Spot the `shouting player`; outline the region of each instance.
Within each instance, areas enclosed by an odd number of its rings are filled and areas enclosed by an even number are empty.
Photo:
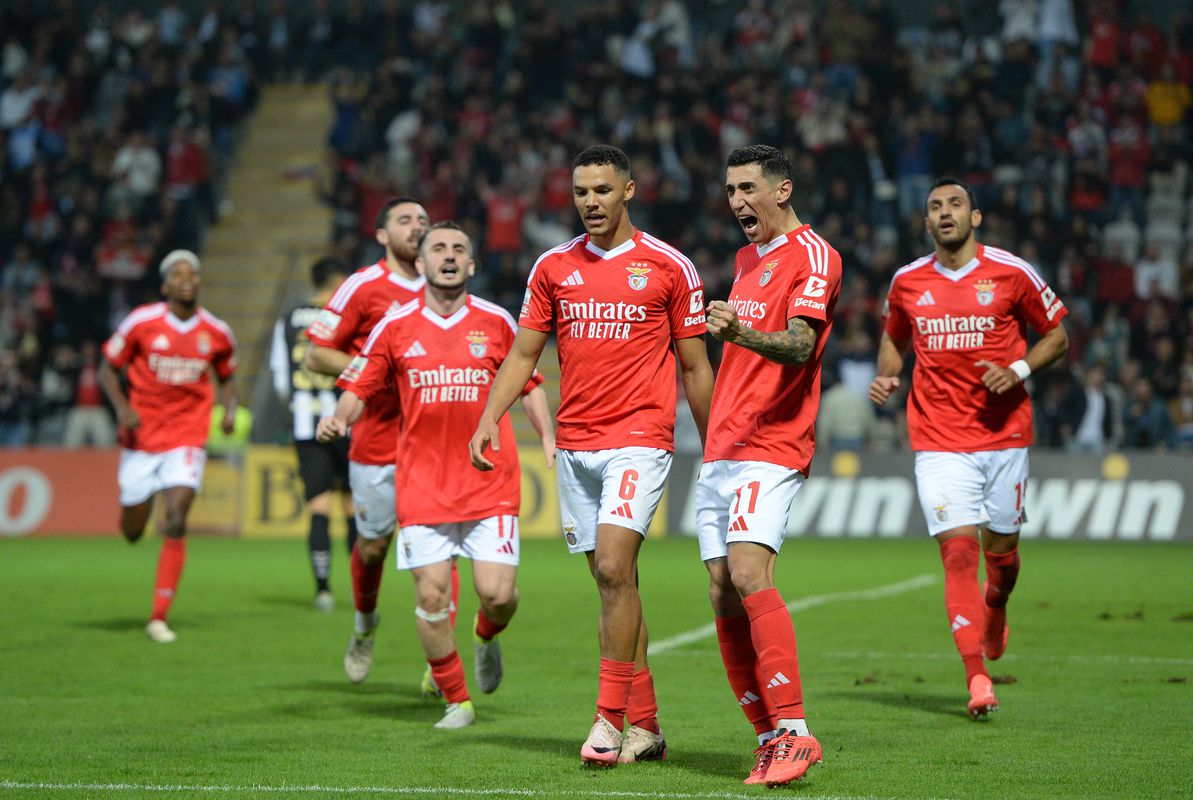
[[[1063,305],[1031,265],[1008,252],[979,244],[974,237],[982,219],[970,188],[953,177],[937,179],[927,198],[925,223],[936,244],[934,252],[896,271],[888,292],[886,324],[869,397],[881,406],[899,385],[907,347],[912,344],[916,358],[907,411],[909,435],[914,452],[918,495],[931,534],[937,539],[945,573],[945,607],[954,640],[965,667],[969,714],[976,718],[997,710],[998,704],[984,660],[1001,658],[1007,643],[1006,605],[1019,573],[1018,538],[1023,523],[1028,470],[1027,447],[1033,442],[1032,409],[1023,383],[1029,375],[1052,364],[1067,350]],[[984,595],[977,581],[980,550],[984,550],[986,579]],[[1029,351],[1024,334],[1028,324],[1043,336]]]
[[[470,444],[473,464],[480,469],[494,468],[485,451],[501,452],[502,436],[498,423],[529,379],[553,327],[557,332],[561,379],[561,404],[558,414],[558,486],[565,539],[571,553],[585,553],[601,599],[599,629],[600,661],[596,718],[581,751],[582,762],[604,766],[665,757],[666,744],[659,727],[653,681],[646,661],[647,635],[637,583],[637,556],[658,504],[672,460],[676,399],[676,352],[688,402],[702,439],[706,431],[713,378],[704,341],[703,285],[692,263],[675,248],[633,227],[626,205],[636,192],[627,155],[613,146],[593,145],[573,160],[573,199],[587,233],[542,254],[532,270],[513,347],[499,373]],[[631,725],[622,738],[626,717]]]
[[[347,439],[329,443],[316,442],[315,431],[319,419],[333,412],[339,395],[333,377],[311,371],[306,365],[306,353],[311,344],[305,334],[350,272],[343,263],[333,257],[324,257],[315,262],[311,269],[311,280],[315,291],[308,301],[293,308],[282,316],[275,325],[270,363],[276,393],[291,412],[291,426],[309,518],[308,553],[316,584],[315,607],[322,611],[333,611],[334,600],[329,583],[331,552],[329,525],[333,494],[340,493],[347,524],[347,546],[350,555],[355,544],[357,530],[350,497],[342,493],[348,489],[348,444]]]
[[[495,691],[504,671],[497,636],[507,626],[517,607],[516,572],[519,556],[518,515],[520,504],[520,473],[516,448],[494,455],[495,469],[485,474],[470,469],[461,433],[467,432],[486,400],[489,387],[513,341],[516,328],[512,318],[501,307],[467,293],[467,284],[475,269],[470,239],[454,222],[434,224],[423,239],[416,264],[428,283],[423,297],[385,316],[339,381],[345,390],[334,415],[320,422],[320,439],[342,436],[370,402],[396,385],[400,400],[402,424],[397,446],[397,518],[401,529],[397,566],[411,572],[415,583],[417,628],[429,667],[448,705],[436,728],[461,728],[476,719],[449,617],[452,559],[461,555],[473,559],[474,584],[481,604],[475,624],[477,686],[485,694]],[[540,436],[550,465],[554,456],[554,436],[541,376],[535,373],[522,389],[523,405]],[[514,433],[507,415],[498,424],[510,443]]]
[[[350,558],[355,614],[354,630],[344,656],[344,668],[352,683],[364,682],[371,669],[378,615],[376,605],[386,557],[395,528],[395,453],[399,416],[397,398],[385,392],[374,400],[353,427],[349,455],[349,478],[359,536]],[[361,350],[371,331],[386,313],[420,297],[426,283],[415,267],[419,242],[430,223],[426,211],[416,199],[400,196],[386,203],[376,219],[376,241],[385,248],[385,256],[376,264],[357,270],[334,294],[308,332],[312,345],[307,354],[307,364],[313,371],[338,377]],[[437,693],[428,671],[423,676],[423,693]]]
[[[790,163],[783,153],[770,146],[752,145],[735,149],[727,158],[726,190],[730,207],[750,243],[735,256],[735,280],[728,300],[708,304],[708,332],[726,344],[713,395],[708,441],[696,492],[697,523],[701,555],[710,575],[710,594],[722,657],[729,683],[759,739],[754,766],[744,783],[779,786],[801,778],[822,756],[821,746],[809,731],[805,717],[794,624],[772,577],[793,500],[806,479],[815,447],[814,424],[819,405],[822,361],[841,285],[841,258],[836,250],[799,219],[790,203],[793,187]]]
[[[120,428],[121,452],[119,474],[122,533],[130,543],[140,540],[152,511],[154,495],[162,493],[165,506],[164,538],[158,564],[151,618],[145,629],[150,639],[161,644],[175,641],[176,635],[166,622],[186,558],[186,523],[190,506],[201,485],[213,405],[213,394],[210,373],[214,371],[224,412],[220,426],[225,433],[232,432],[237,400],[232,379],[235,368],[235,341],[230,327],[198,305],[200,261],[192,251],[176,250],[167,254],[160,264],[164,301],[134,308],[104,345],[105,360],[100,369],[99,381],[116,412]],[[121,388],[120,371],[127,377],[128,394]]]

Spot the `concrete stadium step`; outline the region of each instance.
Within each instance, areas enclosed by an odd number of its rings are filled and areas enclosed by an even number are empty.
[[[233,210],[210,230],[204,253],[203,304],[231,325],[239,343],[242,380],[239,386],[242,401],[247,401],[257,375],[267,367],[269,337],[280,305],[296,291],[295,282],[305,286],[306,266],[326,249],[331,225],[330,210],[320,203],[307,176],[323,161],[324,137],[332,121],[332,107],[322,87],[279,85],[265,87],[232,169],[227,194]]]

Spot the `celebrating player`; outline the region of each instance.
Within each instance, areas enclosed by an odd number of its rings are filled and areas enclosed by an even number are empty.
[[[276,393],[291,411],[293,437],[309,516],[308,553],[316,584],[315,607],[323,611],[333,611],[334,600],[329,584],[331,557],[329,522],[333,493],[339,492],[347,523],[347,546],[350,554],[354,546],[357,532],[350,497],[343,493],[348,488],[348,443],[346,439],[323,444],[314,439],[318,420],[334,411],[339,392],[332,377],[311,371],[305,364],[309,341],[305,334],[350,271],[336,258],[324,257],[315,262],[311,269],[311,280],[316,292],[306,303],[298,305],[282,316],[275,325],[270,361]]]
[[[709,572],[711,600],[722,658],[731,687],[758,737],[754,766],[744,783],[778,786],[800,779],[823,754],[806,723],[794,625],[772,576],[792,503],[807,476],[815,445],[814,424],[819,405],[822,356],[830,333],[841,282],[841,259],[836,250],[799,219],[790,203],[793,187],[790,164],[785,154],[769,146],[753,145],[735,149],[727,158],[726,189],[730,207],[750,243],[736,253],[735,279],[728,301],[713,301],[708,308],[708,331],[726,344],[713,395],[708,441],[696,492],[697,523],[701,556]]]
[[[465,291],[475,268],[470,239],[454,222],[434,224],[423,238],[417,265],[427,282],[424,297],[385,316],[339,381],[345,390],[334,415],[320,421],[320,439],[342,436],[368,404],[397,384],[403,422],[397,446],[397,517],[401,528],[398,567],[412,572],[416,590],[417,630],[435,681],[448,704],[436,728],[461,728],[476,719],[449,619],[452,558],[463,555],[473,560],[474,585],[481,603],[475,624],[477,686],[484,693],[495,691],[504,673],[499,644],[495,637],[507,626],[519,603],[515,582],[519,554],[518,513],[520,502],[520,475],[517,452],[514,447],[494,456],[495,470],[487,474],[471,470],[460,433],[467,431],[487,398],[487,391],[515,336],[514,321],[503,309]],[[523,387],[523,406],[541,437],[549,463],[553,460],[554,436],[541,376],[535,373]],[[508,442],[514,437],[508,416],[503,416],[499,425]]]
[[[105,357],[98,380],[117,413],[122,447],[119,472],[122,535],[132,544],[140,539],[151,514],[154,496],[161,491],[165,504],[164,538],[158,564],[152,612],[145,630],[150,639],[159,643],[174,642],[177,636],[167,623],[167,615],[175,596],[186,555],[186,521],[192,501],[200,488],[206,457],[205,446],[212,416],[213,400],[210,372],[214,370],[224,411],[220,426],[225,433],[232,432],[237,400],[232,379],[235,368],[235,341],[230,327],[198,305],[200,261],[191,250],[173,250],[159,264],[165,302],[140,306],[129,313],[103,347]],[[128,395],[122,389],[119,370],[127,377]]]
[[[706,430],[713,378],[704,341],[703,285],[692,263],[675,248],[633,227],[626,207],[636,191],[626,154],[613,146],[597,145],[582,151],[573,163],[574,202],[587,233],[542,254],[531,272],[513,348],[499,372],[470,445],[473,464],[482,470],[494,467],[485,450],[500,456],[503,438],[498,423],[530,377],[553,325],[557,331],[562,395],[558,415],[558,485],[564,535],[571,553],[585,553],[601,597],[599,686],[595,721],[581,751],[582,762],[604,766],[665,757],[666,744],[658,724],[653,682],[646,660],[647,636],[637,585],[637,556],[660,499],[672,459],[676,401],[675,356],[678,352],[683,385],[702,440]],[[627,715],[630,725],[623,740],[622,731]]]
[[[376,605],[386,557],[395,528],[395,450],[398,432],[398,403],[393,393],[380,393],[353,427],[349,452],[349,477],[359,536],[350,558],[355,614],[354,630],[344,656],[344,668],[352,683],[363,682],[371,670],[376,628],[379,620]],[[415,267],[419,242],[430,223],[426,211],[416,199],[400,196],[386,203],[376,220],[376,241],[385,248],[385,256],[376,264],[362,268],[348,278],[329,301],[307,333],[313,346],[307,351],[307,365],[315,372],[338,377],[361,350],[371,331],[386,313],[421,296],[426,283]],[[423,677],[423,693],[437,693],[428,670]],[[454,591],[452,611],[454,623]]]
[[[909,436],[915,453],[918,495],[930,532],[938,541],[945,574],[945,606],[955,643],[964,664],[969,695],[968,713],[976,719],[999,708],[984,659],[998,660],[1007,645],[1006,605],[1019,572],[1018,538],[1023,521],[1028,470],[1027,448],[1033,441],[1031,404],[1023,383],[1029,375],[1055,362],[1067,350],[1067,336],[1061,322],[1067,310],[1031,265],[1006,251],[978,244],[974,232],[983,219],[969,187],[953,177],[937,179],[927,199],[925,223],[936,244],[934,252],[896,271],[888,292],[886,325],[869,396],[881,406],[898,386],[908,345],[912,343],[916,359],[907,410]],[[983,598],[977,582],[979,549],[984,550],[986,580]],[[1028,323],[1043,336],[1028,350],[1024,334]]]

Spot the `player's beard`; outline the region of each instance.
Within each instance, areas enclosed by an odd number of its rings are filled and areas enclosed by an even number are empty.
[[[954,227],[948,234],[941,232],[939,223],[933,226],[931,232],[934,240],[938,247],[954,252],[964,247],[971,237],[973,229],[968,220],[952,220]]]

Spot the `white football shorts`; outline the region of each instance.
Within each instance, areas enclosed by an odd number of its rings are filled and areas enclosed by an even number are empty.
[[[659,504],[672,461],[672,453],[658,448],[634,446],[596,451],[557,450],[556,473],[562,523],[566,543],[571,554],[595,551],[598,525],[609,524],[631,529],[645,536]]]
[[[403,525],[398,535],[397,566],[399,570],[408,570],[446,561],[455,556],[461,556],[477,561],[485,561],[518,566],[520,553],[518,519],[517,515],[499,515],[478,520],[430,525]]]
[[[805,476],[797,470],[768,462],[752,461],[718,460],[702,464],[696,487],[696,519],[701,561],[726,557],[730,542],[750,542],[762,545],[778,554],[784,538],[793,500],[805,481]]]
[[[396,526],[395,465],[371,465],[349,461],[349,483],[355,510],[355,516],[359,535],[368,539],[377,539],[392,535]]]
[[[1028,448],[1007,449],[969,452],[918,451],[915,455],[915,471],[919,500],[931,535],[969,525],[985,526],[994,533],[1016,534],[1025,520],[1025,495],[1028,476]]]
[[[121,506],[127,507],[141,504],[149,499],[160,490],[176,487],[192,488],[196,493],[200,490],[207,452],[202,448],[186,446],[162,452],[150,452],[126,449],[121,449],[118,477]]]

